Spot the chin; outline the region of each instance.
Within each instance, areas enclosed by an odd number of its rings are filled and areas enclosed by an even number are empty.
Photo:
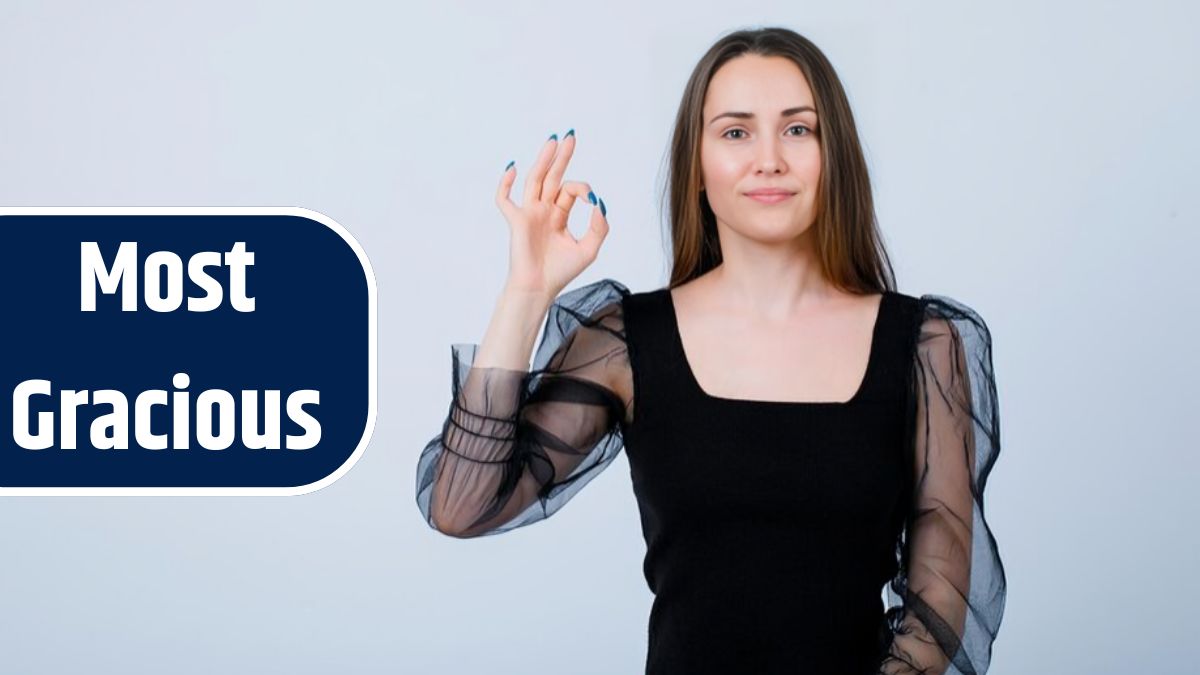
[[[806,227],[797,227],[789,224],[778,227],[758,226],[734,229],[741,237],[762,243],[786,243],[792,241],[801,236],[810,228]]]
[[[766,241],[786,241],[797,237],[805,233],[810,227],[810,221],[802,221],[790,214],[779,214],[775,217],[765,218],[760,213],[755,216],[747,217],[741,220],[741,225],[732,228],[739,234],[750,239]]]

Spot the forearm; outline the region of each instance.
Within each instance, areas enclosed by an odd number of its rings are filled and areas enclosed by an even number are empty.
[[[496,367],[524,371],[528,369],[530,355],[537,337],[538,331],[554,299],[544,294],[515,290],[506,285],[499,295],[490,321],[477,353],[474,364],[476,368]]]
[[[461,381],[443,436],[447,452],[439,456],[431,504],[434,521],[445,531],[463,536],[468,534],[466,527],[492,509],[502,508],[499,518],[510,517],[528,501],[529,481],[519,480],[516,495],[505,494],[506,504],[497,504],[501,485],[516,478],[507,474],[519,468],[510,464],[516,432],[516,420],[524,374],[528,371],[530,354],[540,326],[553,299],[542,295],[511,290],[506,286],[500,295],[486,333],[470,364],[459,364],[456,368],[470,366]]]

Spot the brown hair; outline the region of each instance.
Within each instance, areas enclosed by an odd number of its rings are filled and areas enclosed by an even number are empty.
[[[713,74],[730,59],[746,54],[786,57],[796,63],[808,81],[820,120],[821,174],[815,199],[815,231],[819,262],[826,277],[839,289],[855,293],[873,293],[895,289],[894,273],[877,227],[868,172],[848,100],[832,65],[815,44],[793,31],[778,26],[733,32],[719,39],[697,63],[687,83],[676,118],[669,158],[669,181],[664,190],[664,203],[669,204],[669,221],[673,255],[669,286],[673,287],[697,277],[720,264],[722,259],[715,218],[705,194],[701,189],[700,147],[702,130],[702,106]]]

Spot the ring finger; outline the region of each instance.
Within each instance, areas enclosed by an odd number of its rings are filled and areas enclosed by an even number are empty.
[[[543,201],[551,201],[555,199],[558,192],[558,187],[562,180],[567,166],[573,154],[576,142],[574,129],[570,129],[559,144],[552,162],[543,180],[540,194]]]

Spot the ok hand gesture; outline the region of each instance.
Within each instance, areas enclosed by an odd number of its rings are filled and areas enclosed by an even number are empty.
[[[546,142],[526,179],[522,205],[518,206],[510,198],[510,191],[517,174],[512,162],[506,169],[496,194],[496,203],[511,227],[510,263],[507,287],[512,290],[542,295],[553,299],[573,279],[595,259],[608,230],[605,204],[592,191],[589,183],[577,181],[561,182],[575,146],[576,138],[572,128],[560,142],[555,133]],[[568,215],[576,200],[588,200],[593,206],[587,232],[577,241],[567,228]]]

